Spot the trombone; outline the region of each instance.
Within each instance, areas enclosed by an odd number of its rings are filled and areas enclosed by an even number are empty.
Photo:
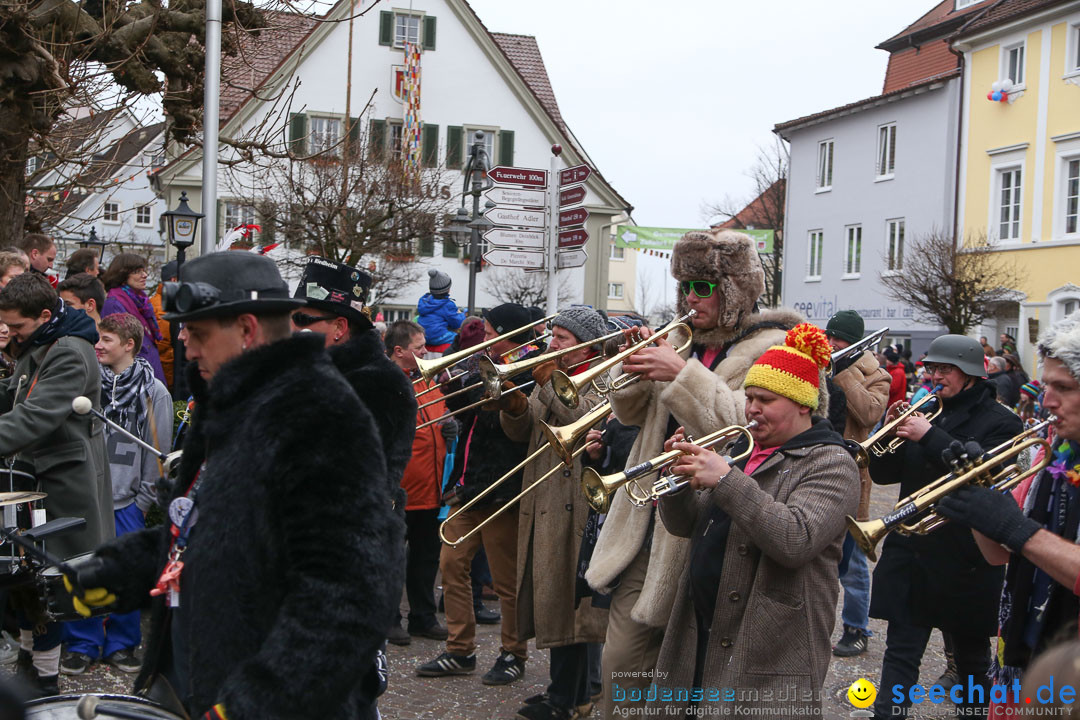
[[[621,329],[601,337],[559,350],[546,353],[507,364],[498,365],[488,356],[481,357],[478,362],[480,377],[490,396],[497,396],[497,391],[505,380],[575,351],[587,348],[594,345],[601,345],[608,340],[622,334]]]
[[[612,410],[610,404],[605,402],[597,406],[572,423],[563,426],[553,427],[541,420],[541,425],[546,441],[525,459],[464,504],[452,514],[440,525],[439,534],[443,542],[454,548],[477,532],[490,521],[500,515],[564,466],[572,466],[575,459],[585,451],[586,443],[574,450],[574,445],[587,434],[590,428],[608,416]],[[536,480],[484,520],[459,538],[453,541],[448,540],[445,535],[446,524],[458,514],[467,510],[508,479],[538,458],[549,449],[555,452],[562,460],[563,464],[557,465]]]
[[[633,505],[640,507],[680,489],[689,483],[689,479],[681,476],[664,476],[663,471],[676,462],[683,452],[676,450],[671,450],[623,471],[602,476],[593,468],[585,467],[580,485],[590,506],[599,514],[608,512],[614,493],[622,486]],[[752,421],[744,426],[728,426],[707,435],[695,444],[703,448],[729,443],[741,436],[747,439],[749,447],[738,455],[729,459],[728,463],[736,463],[749,456],[755,446],[750,430],[757,426],[757,421]],[[640,486],[638,479],[658,471],[662,475],[647,488]]]
[[[876,548],[879,541],[889,533],[895,531],[903,535],[925,535],[949,521],[938,513],[935,507],[940,500],[961,487],[971,484],[985,487],[1005,493],[1027,478],[1036,475],[1049,464],[1052,458],[1048,441],[1036,435],[1056,419],[1052,417],[1035,425],[977,457],[964,457],[953,462],[954,470],[897,502],[892,512],[879,519],[859,522],[848,516],[846,527],[869,560],[877,561]],[[1043,459],[1026,470],[1021,470],[1017,462],[1022,452],[1035,447],[1044,447]],[[1009,463],[1004,468],[996,469],[1005,462]]]
[[[555,393],[568,408],[576,408],[580,401],[580,395],[584,387],[591,383],[600,395],[605,395],[625,387],[641,379],[641,374],[625,373],[602,386],[597,380],[612,368],[648,345],[680,328],[684,329],[688,337],[685,343],[676,350],[681,354],[686,351],[692,343],[692,327],[686,323],[697,314],[693,309],[683,316],[674,320],[662,329],[584,372],[573,377],[562,371],[555,371],[552,377],[552,386]]]
[[[893,420],[885,424],[874,434],[859,444],[855,454],[855,460],[860,468],[868,468],[871,453],[876,457],[882,457],[887,454],[895,453],[905,440],[901,438],[893,438],[886,443],[886,438],[893,434],[898,426],[911,415],[921,411],[932,402],[936,402],[937,406],[925,414],[926,420],[931,421],[941,413],[943,407],[940,397],[936,394],[941,391],[943,385],[937,384],[930,393],[922,398],[914,405],[910,406]]]
[[[535,322],[531,321],[525,325],[502,334],[496,337],[465,349],[454,353],[430,360],[417,357],[417,367],[424,379],[428,381],[443,371],[448,369],[470,357],[478,352],[502,341],[529,330],[535,326],[550,321],[559,315],[555,313]]]
[[[828,376],[831,377],[835,374],[835,365],[842,360],[854,355],[860,355],[865,350],[871,347],[876,347],[889,331],[888,326],[877,331],[846,347],[831,353],[830,362],[827,369]]]

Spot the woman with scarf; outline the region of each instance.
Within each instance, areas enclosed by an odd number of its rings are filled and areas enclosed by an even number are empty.
[[[143,327],[145,337],[137,356],[145,359],[150,365],[157,379],[166,382],[165,376],[156,344],[162,337],[157,318],[146,291],[148,274],[146,259],[133,253],[121,253],[113,258],[108,267],[101,277],[107,292],[106,300],[101,312],[102,317],[115,313],[128,313],[138,318]]]

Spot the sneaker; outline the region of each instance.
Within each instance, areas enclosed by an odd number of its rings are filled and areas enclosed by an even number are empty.
[[[414,630],[411,626],[408,631],[408,635],[428,638],[440,641],[445,641],[448,637],[448,630],[436,622],[434,624],[423,629],[419,630]]]
[[[32,655],[31,651],[24,649],[20,647],[16,660],[15,673],[17,677],[20,677],[29,682],[36,680],[36,673],[34,669]]]
[[[492,625],[501,623],[501,615],[497,612],[481,605],[474,610],[476,623],[484,625]]]
[[[544,692],[539,694],[531,696],[527,698],[523,701],[525,705],[531,705],[538,704],[549,700],[549,694],[546,692]]]
[[[451,675],[460,675],[473,673],[476,668],[476,659],[475,654],[467,656],[455,655],[445,651],[435,659],[421,665],[417,669],[417,674],[422,677],[439,677]]]
[[[939,685],[947,689],[953,687],[961,682],[954,655],[947,651],[945,653],[947,664],[945,672],[936,680],[934,684]]]
[[[111,665],[120,671],[131,674],[137,673],[142,669],[141,661],[132,649],[124,649],[115,652],[105,658],[105,662]]]
[[[387,641],[392,644],[400,646],[407,646],[411,644],[411,634],[408,632],[398,624],[395,624],[388,630]]]
[[[576,707],[573,715],[572,716],[573,720],[582,720],[590,716],[595,706],[595,702],[589,701]]]
[[[20,648],[19,642],[11,635],[4,630],[0,636],[0,664],[9,664],[14,663],[17,659]]]
[[[558,707],[552,704],[546,699],[541,702],[532,704],[526,704],[517,711],[516,718],[523,720],[570,720],[575,717],[575,712],[568,709]]]
[[[84,673],[90,668],[94,661],[89,655],[79,652],[67,652],[61,660],[59,667],[61,672],[66,675],[79,675]]]
[[[844,632],[842,638],[833,648],[833,655],[839,657],[850,657],[862,654],[867,651],[868,643],[868,636],[864,630],[850,626],[844,625]]]
[[[482,678],[483,685],[506,685],[523,677],[526,662],[508,651],[503,650],[491,669]]]
[[[35,692],[37,698],[41,698],[55,696],[60,694],[58,683],[58,675],[44,676],[37,674],[36,679],[35,686],[32,692]]]

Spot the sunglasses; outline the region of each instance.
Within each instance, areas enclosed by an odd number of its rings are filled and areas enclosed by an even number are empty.
[[[711,297],[718,284],[702,280],[695,280],[691,281],[680,281],[680,289],[683,295],[689,295],[692,290],[694,294],[703,299]]]
[[[307,327],[321,321],[332,321],[337,316],[331,315],[324,315],[320,316],[297,312],[291,316],[293,323],[298,327]]]

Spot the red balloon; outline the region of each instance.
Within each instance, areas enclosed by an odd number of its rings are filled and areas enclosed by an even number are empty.
[[[989,92],[987,95],[987,99],[992,101],[993,99],[993,92]]]
[[[1007,94],[1003,92],[1001,98],[1001,102],[1006,103],[1010,100]]]

